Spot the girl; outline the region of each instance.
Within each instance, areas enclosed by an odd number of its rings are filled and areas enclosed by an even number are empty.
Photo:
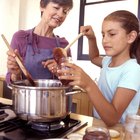
[[[140,65],[139,67],[140,59],[140,43],[139,26],[139,22],[136,16],[132,13],[128,11],[123,10],[119,10],[112,13],[105,17],[102,24],[102,44],[105,51],[106,55],[105,57],[100,57],[98,48],[96,42],[96,38],[93,31],[91,26],[81,26],[81,32],[83,32],[88,39],[89,47],[89,54],[91,62],[101,68],[100,79],[99,77],[98,85],[79,67],[74,64],[64,63],[64,66],[70,67],[70,69],[64,70],[58,70],[59,75],[59,79],[73,80],[69,84],[73,86],[75,85],[79,86],[85,90],[95,109],[94,112],[94,116],[103,120],[108,126],[112,126],[119,122],[124,123],[127,114],[136,114],[138,110],[140,101],[140,79],[139,81],[140,73]],[[62,76],[61,73],[69,73]]]

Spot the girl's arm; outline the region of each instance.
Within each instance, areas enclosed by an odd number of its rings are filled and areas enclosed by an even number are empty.
[[[99,51],[96,40],[96,37],[93,30],[91,26],[81,26],[80,29],[81,32],[83,32],[83,34],[87,37],[89,46],[89,57],[92,63],[100,67],[102,67],[102,58],[99,54]]]
[[[96,110],[101,118],[106,124],[108,126],[112,126],[119,122],[120,118],[121,118],[123,113],[128,106],[131,101],[135,95],[137,91],[126,88],[118,87],[112,100],[112,102],[110,102],[105,98],[95,82],[91,79],[89,75],[84,72],[80,67],[70,63],[64,63],[63,65],[69,67],[70,69],[64,70],[60,70],[56,71],[62,75],[57,78],[61,79],[70,80],[73,82],[68,83],[72,86],[76,85],[84,89],[89,97],[90,100]],[[62,74],[65,73],[65,75]]]

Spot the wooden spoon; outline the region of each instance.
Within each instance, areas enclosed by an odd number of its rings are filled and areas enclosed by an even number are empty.
[[[79,33],[81,34],[77,34],[79,35],[69,44],[64,48],[62,48],[58,47],[53,50],[53,56],[57,63],[59,63],[60,58],[65,57],[67,57],[67,50],[79,39],[82,35],[83,37],[83,33]]]
[[[2,34],[1,36],[9,50],[13,51],[11,52],[15,54],[15,57],[16,61],[18,64],[20,68],[26,77],[29,81],[32,86],[35,86],[36,85],[33,79],[30,74],[25,67],[19,57],[21,57],[17,55],[10,46],[10,45],[4,35]]]
[[[82,33],[78,34],[78,35],[71,43],[67,45],[64,49],[66,51],[78,40],[82,35],[83,37],[83,33]]]

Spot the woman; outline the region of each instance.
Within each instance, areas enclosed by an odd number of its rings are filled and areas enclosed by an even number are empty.
[[[99,80],[98,85],[79,67],[73,64],[65,63],[63,65],[71,68],[70,69],[64,70],[58,70],[59,75],[59,79],[74,80],[68,84],[75,85],[79,86],[85,90],[95,109],[94,112],[94,116],[103,120],[108,126],[112,126],[119,122],[124,123],[127,114],[136,114],[138,110],[140,102],[140,79],[139,81],[140,73],[140,36],[139,31],[140,33],[139,21],[136,16],[132,13],[128,11],[123,10],[119,10],[112,13],[105,17],[102,24],[102,42],[106,55],[105,57],[100,57],[98,48],[96,42],[96,38],[93,31],[91,26],[81,27],[81,32],[84,32],[88,39],[89,47],[89,55],[92,63],[102,68],[101,71]],[[61,75],[61,73],[66,73],[65,75]]]
[[[60,37],[54,34],[53,30],[61,25],[65,20],[70,10],[72,9],[73,5],[73,1],[71,0],[41,0],[40,2],[41,16],[41,20],[37,26],[32,29],[26,31],[22,30],[19,31],[14,34],[12,39],[11,46],[14,49],[15,53],[19,54],[25,66],[33,78],[34,79],[49,79],[54,78],[52,73],[56,72],[54,67],[56,67],[56,63],[53,59],[53,57],[52,52],[55,47],[60,47],[64,48],[68,45],[68,41],[64,38],[60,38]],[[8,58],[7,62],[8,72],[6,76],[6,79],[7,83],[14,81],[20,80],[25,78],[16,62],[15,57],[15,56],[10,50],[6,53],[8,54]],[[70,50],[68,54],[69,56],[70,54]]]

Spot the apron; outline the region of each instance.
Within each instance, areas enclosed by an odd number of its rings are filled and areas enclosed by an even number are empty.
[[[55,79],[53,78],[57,79],[56,76],[53,75],[48,69],[43,67],[42,62],[43,60],[52,59],[53,59],[53,57],[52,50],[50,49],[46,49],[38,48],[37,45],[37,40],[38,42],[37,38],[35,39],[33,39],[34,35],[33,37],[33,30],[31,30],[29,36],[27,46],[24,62],[25,66],[33,78],[34,79]],[[58,37],[54,37],[56,38],[56,47],[60,47],[60,43]],[[34,41],[35,41],[35,45],[34,47],[32,46],[33,42]]]
[[[33,78],[34,79],[57,79],[57,77],[52,74],[48,69],[43,67],[42,62],[43,60],[52,59],[53,59],[53,57],[52,50],[48,49],[42,49],[37,47],[37,39],[35,39],[36,43],[35,41],[35,47],[32,46],[33,40],[34,42],[33,35],[33,30],[31,30],[30,33],[27,46],[25,58],[24,62],[25,66]],[[69,95],[69,98],[66,99],[70,101],[68,101],[70,105],[68,105],[69,108],[68,109],[69,111],[73,110],[72,103],[72,95]],[[56,37],[56,47],[60,47],[60,43],[58,38],[56,35],[55,39]],[[70,89],[66,89],[66,92],[70,92],[72,90]]]

